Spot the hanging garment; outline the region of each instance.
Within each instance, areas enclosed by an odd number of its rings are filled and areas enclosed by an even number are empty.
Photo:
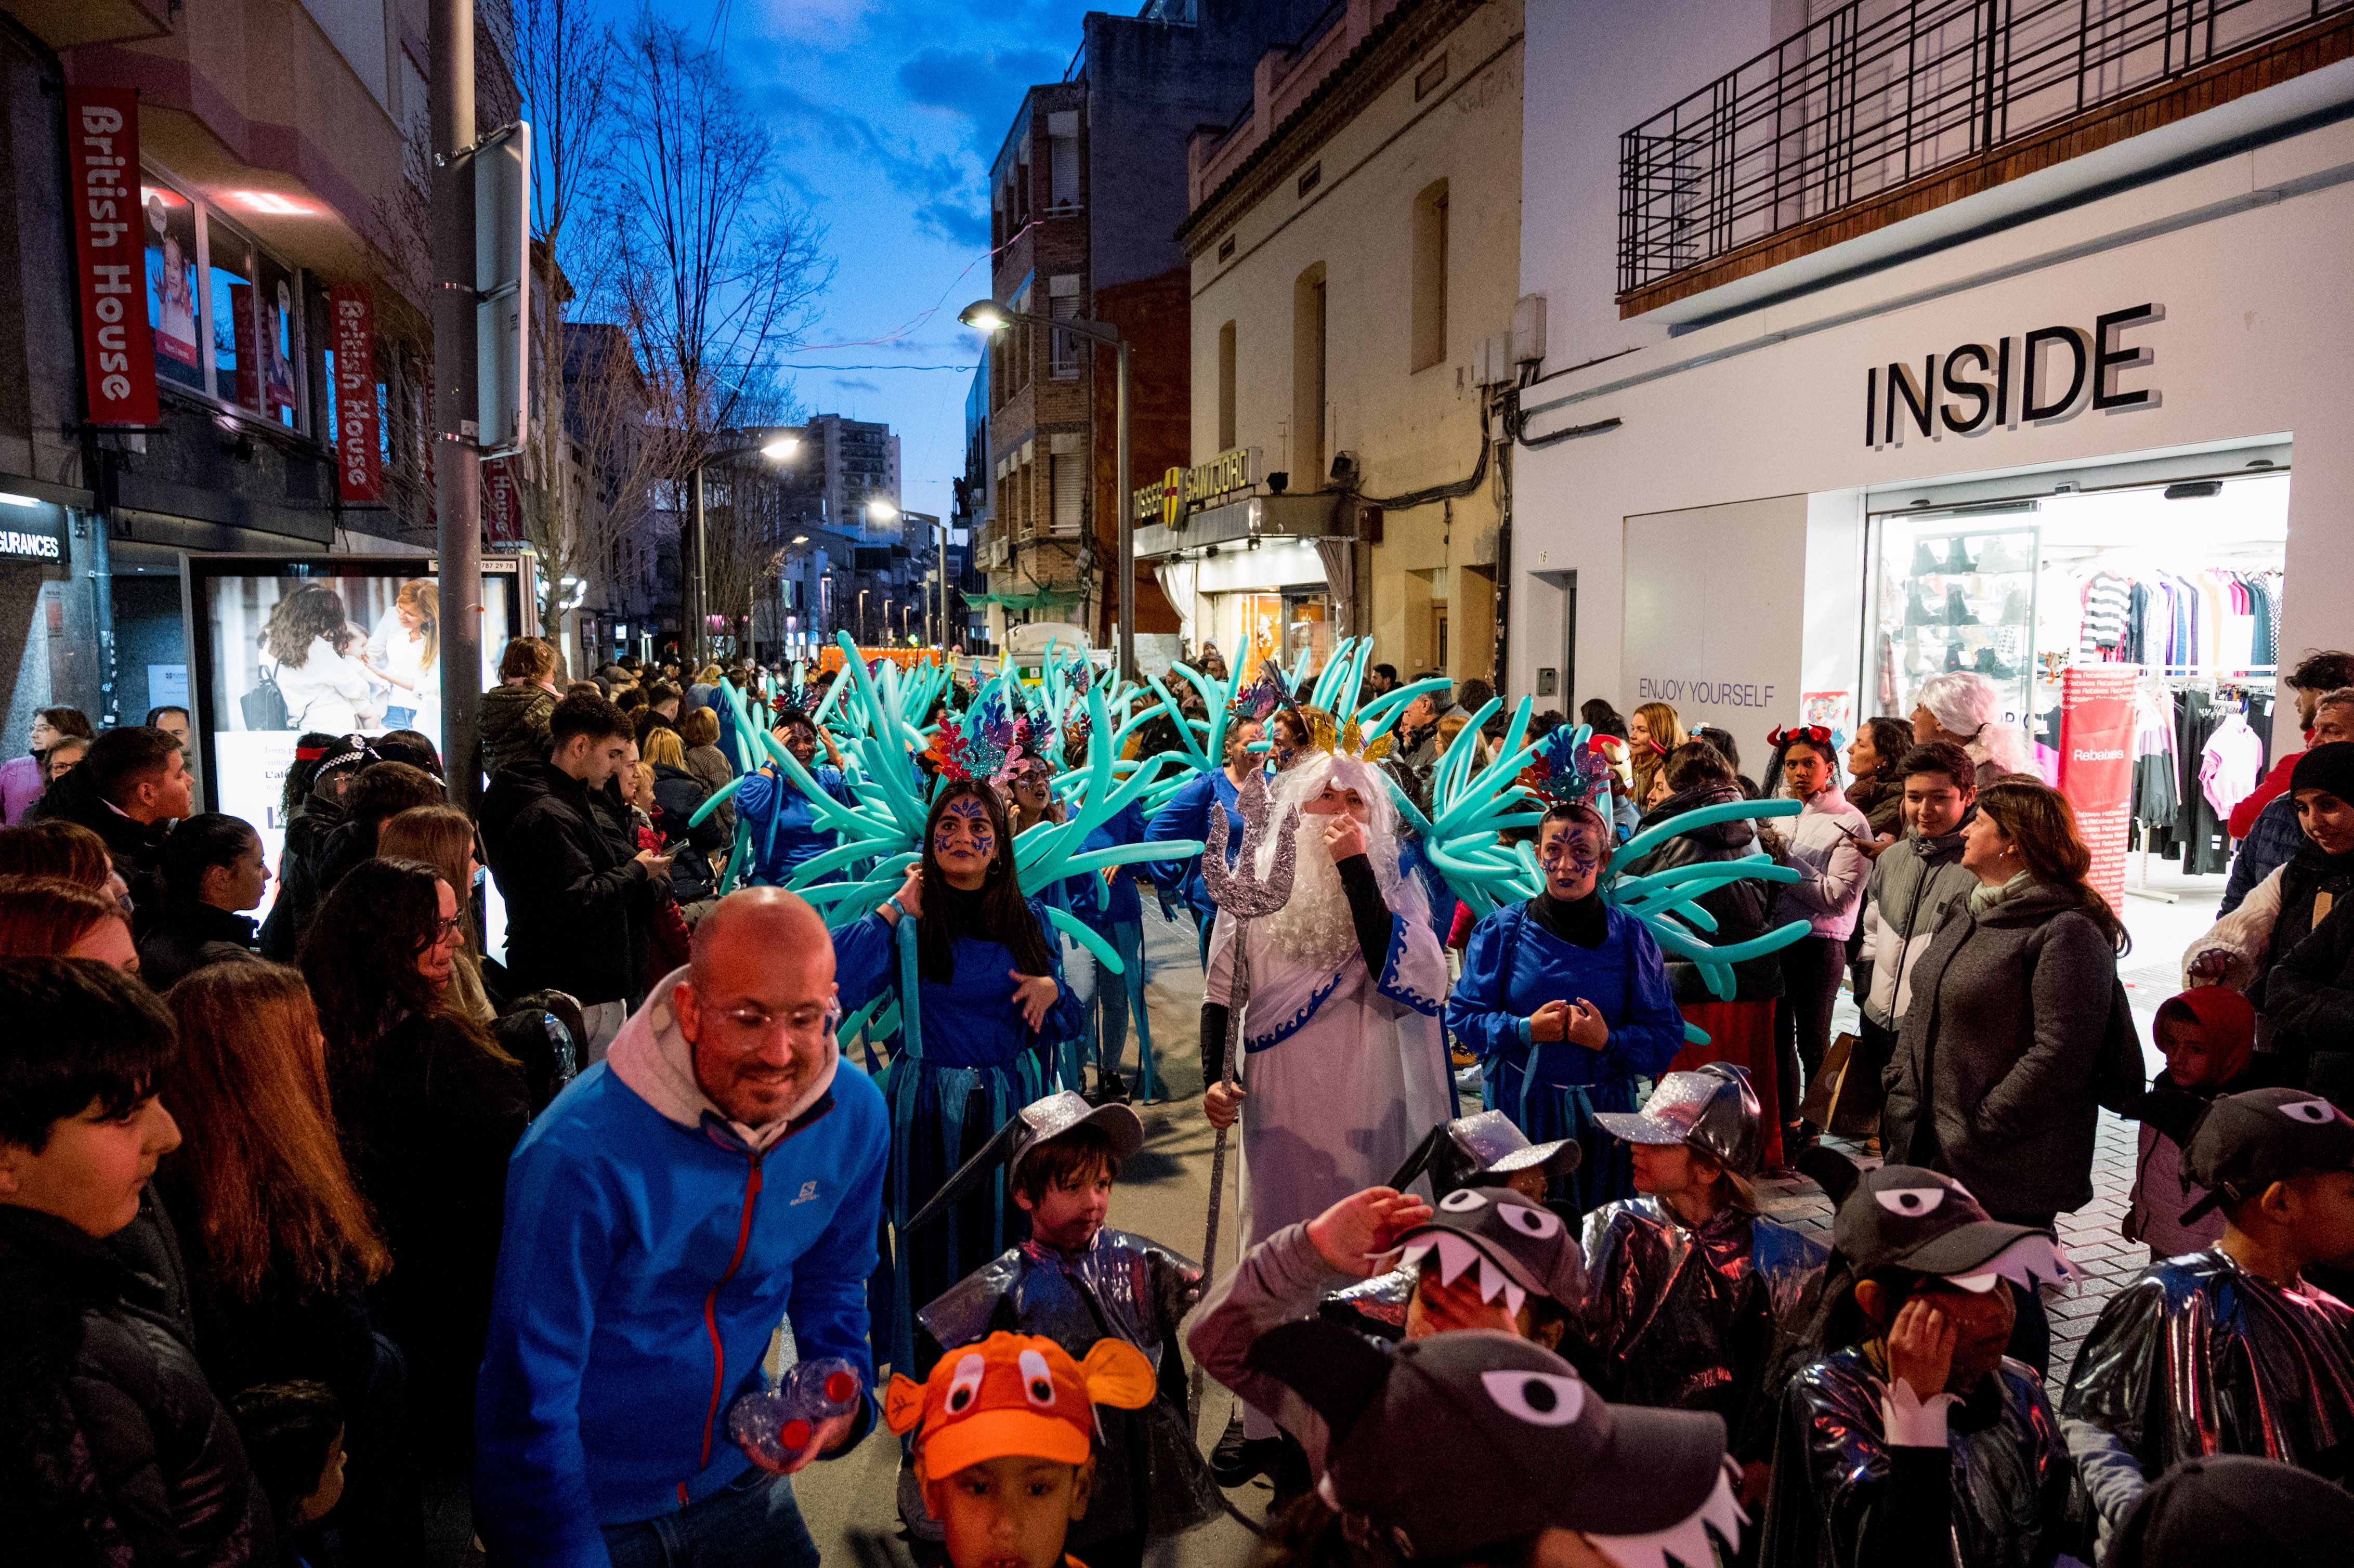
[[[2262,740],[2238,712],[2227,710],[2201,753],[2200,771],[2201,789],[2219,817],[2228,819],[2232,809],[2253,790],[2263,774],[2264,747]]]
[[[2089,647],[2103,650],[2115,650],[2124,640],[2126,614],[2130,606],[2131,586],[2126,579],[2112,572],[2103,571],[2091,577],[2085,588],[2083,642]]]
[[[2223,814],[2217,813],[2207,799],[2199,774],[2206,746],[2225,716],[2215,707],[2209,693],[2192,689],[2180,694],[2182,719],[2178,728],[2177,752],[2180,762],[2176,782],[2181,803],[2175,824],[2176,836],[2181,841],[2183,870],[2193,874],[2211,874],[2228,872],[2231,848]]]

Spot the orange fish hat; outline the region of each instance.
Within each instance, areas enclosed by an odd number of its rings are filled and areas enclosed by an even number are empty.
[[[981,1342],[947,1352],[923,1384],[895,1373],[885,1393],[885,1418],[891,1431],[902,1436],[921,1425],[916,1455],[918,1479],[928,1484],[993,1457],[1021,1456],[1077,1465],[1087,1461],[1095,1432],[1094,1404],[1135,1410],[1150,1403],[1157,1387],[1153,1366],[1140,1349],[1125,1341],[1109,1338],[1097,1341],[1081,1363],[1051,1339],[999,1331]]]

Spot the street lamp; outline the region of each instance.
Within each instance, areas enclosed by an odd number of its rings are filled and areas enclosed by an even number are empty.
[[[798,452],[801,438],[789,432],[764,431],[737,444],[697,455],[690,474],[695,535],[694,612],[695,647],[699,657],[705,652],[708,626],[707,546],[704,500],[704,470],[708,464],[732,461],[756,453],[774,464],[789,462]]]
[[[868,624],[866,617],[865,603],[868,594],[873,590],[862,588],[858,594],[858,609],[859,640],[863,646],[868,642]]]
[[[1135,679],[1133,599],[1135,580],[1129,399],[1129,344],[1112,325],[1083,319],[1053,320],[1011,310],[986,299],[969,305],[959,314],[960,323],[988,334],[1000,332],[1017,321],[1054,330],[1064,330],[1115,349],[1117,360],[1118,575],[1117,666],[1121,676]]]

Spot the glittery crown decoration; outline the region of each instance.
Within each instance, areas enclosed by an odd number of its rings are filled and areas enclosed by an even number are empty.
[[[1609,785],[1610,767],[1605,757],[1581,741],[1585,726],[1562,726],[1546,737],[1544,745],[1514,781],[1522,788],[1551,803],[1592,802]]]

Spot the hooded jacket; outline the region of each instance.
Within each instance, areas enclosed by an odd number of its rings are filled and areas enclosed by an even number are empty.
[[[2275,1059],[2294,1065],[2306,1085],[2342,1107],[2354,1104],[2354,920],[2341,906],[2280,959],[2268,977],[2263,1008],[2273,1027]]]
[[[1959,1180],[1997,1216],[2072,1212],[2089,1202],[2097,1107],[2096,1081],[2116,991],[2115,953],[2109,940],[2069,892],[2031,883],[1977,911],[1965,900],[1950,912],[1915,963],[1912,999],[1886,1077],[1882,1139],[1890,1157],[1938,1171]]]
[[[345,820],[346,810],[329,777],[304,797],[300,812],[288,823],[277,876],[276,893],[260,932],[260,952],[274,961],[292,963],[323,895],[315,871],[327,837]]]
[[[1909,827],[1899,842],[1883,851],[1873,863],[1863,916],[1861,961],[1870,966],[1872,982],[1861,1010],[1872,1022],[1884,1028],[1895,1029],[1910,1006],[1914,967],[1950,908],[1966,902],[1979,879],[1960,865],[1964,834],[1958,827],[1953,832],[1926,839]]]
[[[665,853],[673,855],[671,882],[678,902],[688,903],[713,895],[720,868],[710,857],[726,853],[732,836],[716,810],[691,828],[688,821],[709,796],[709,788],[693,773],[671,764],[655,764],[654,793]]]
[[[0,1205],[0,1537],[8,1561],[28,1563],[102,1563],[133,1568],[263,1564],[275,1561],[270,1509],[227,1411],[209,1387],[162,1288],[122,1262],[115,1250],[57,1216],[14,1205]]]
[[[526,760],[503,769],[484,794],[481,820],[493,873],[508,909],[506,967],[519,990],[563,990],[587,1006],[625,999],[636,975],[631,922],[645,906],[649,879],[643,863],[624,853],[598,819],[587,785],[546,762]]]
[[[255,951],[258,925],[247,916],[199,902],[175,901],[166,905],[137,945],[143,980],[159,994],[194,969]]]
[[[606,1061],[579,1076],[529,1128],[511,1163],[494,1308],[477,1403],[476,1518],[499,1562],[606,1568],[602,1526],[666,1516],[733,1483],[750,1465],[725,1429],[732,1400],[759,1384],[771,1337],[787,1319],[801,1359],[849,1359],[873,1388],[865,1283],[874,1269],[890,1132],[881,1095],[862,1073],[840,1070],[838,1047],[829,1037],[825,1068],[784,1118],[758,1128],[729,1122],[701,1091],[670,1000],[685,970],[669,975],[617,1036]],[[853,1440],[870,1422],[871,1404],[862,1404]]]
[[[1809,919],[1815,936],[1843,943],[1855,928],[1871,864],[1849,833],[1869,834],[1869,821],[1834,785],[1804,802],[1800,816],[1787,820],[1784,863],[1801,873],[1801,880],[1782,888],[1780,913]]]
[[[2181,1086],[2164,1069],[2153,1080],[2136,1114],[2139,1118],[2136,1176],[2121,1232],[2126,1239],[2147,1242],[2158,1259],[2204,1250],[2221,1241],[2225,1221],[2219,1208],[2186,1224],[2180,1217],[2206,1191],[2188,1181],[2181,1172],[2183,1148],[2202,1102],[2259,1086],[2249,1073],[2254,1044],[2254,1012],[2247,997],[2222,986],[2205,986],[2189,990],[2161,1005],[2156,1022],[2161,1027],[2174,1010],[2187,1011],[2209,1044],[2210,1077],[2203,1085]]]
[[[1759,853],[1755,822],[1745,818],[1693,828],[1672,837],[1620,869],[1620,875],[1635,876],[1691,863],[1737,860]],[[1698,904],[1718,921],[1711,940],[1717,945],[1736,944],[1765,934],[1772,921],[1772,885],[1753,879],[1726,884],[1702,897]],[[1744,799],[1737,785],[1720,782],[1701,785],[1672,796],[1643,814],[1637,832],[1645,832],[1681,812]],[[1783,995],[1781,960],[1776,953],[1735,964],[1735,1001],[1768,1000]],[[1696,965],[1674,955],[1662,955],[1678,1003],[1705,1003],[1717,1001]]]
[[[478,719],[482,772],[493,779],[504,768],[522,761],[546,761],[550,749],[549,721],[557,698],[537,683],[503,684],[486,690],[479,704]]]

